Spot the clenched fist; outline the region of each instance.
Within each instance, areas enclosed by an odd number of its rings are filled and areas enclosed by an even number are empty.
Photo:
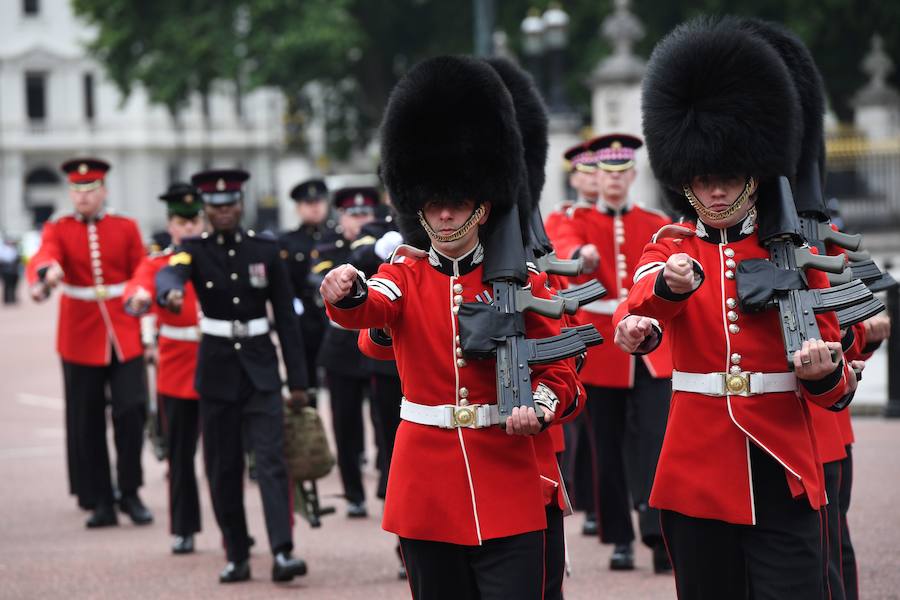
[[[320,293],[325,301],[333,305],[350,295],[358,276],[358,272],[351,264],[343,264],[327,273],[320,286]]]
[[[811,339],[803,342],[800,350],[794,353],[793,360],[794,372],[799,379],[810,381],[819,380],[833,372],[842,358],[842,351],[840,342],[828,342],[821,340]],[[832,357],[833,352],[836,359]]]
[[[587,244],[580,248],[579,255],[583,261],[583,273],[593,273],[598,268],[600,260],[599,252],[594,244]]]
[[[667,261],[664,268],[663,273],[664,280],[671,291],[676,294],[685,294],[691,292],[694,288],[694,279],[693,262],[690,256],[685,253],[678,253],[670,256]]]
[[[628,315],[621,321],[618,324],[615,331],[614,341],[617,346],[625,352],[630,354],[636,351],[646,339],[650,335],[653,333],[653,320],[649,317],[634,315]]]
[[[141,315],[147,312],[152,307],[152,297],[149,291],[139,286],[137,290],[126,302],[126,307],[133,315]]]
[[[891,321],[889,316],[885,313],[881,313],[864,321],[864,327],[866,336],[866,343],[868,344],[882,341],[886,339],[890,336]]]

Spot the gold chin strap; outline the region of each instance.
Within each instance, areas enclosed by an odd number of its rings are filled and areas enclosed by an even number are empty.
[[[442,235],[433,230],[426,220],[422,211],[418,211],[419,222],[433,241],[444,243],[458,240],[464,237],[478,222],[484,216],[485,210],[483,203],[477,207],[463,225],[449,235]]]
[[[726,209],[722,211],[711,211],[706,207],[697,199],[689,185],[684,185],[682,189],[685,196],[691,205],[702,219],[708,222],[725,220],[739,210],[743,205],[756,190],[757,185],[755,178],[749,177],[746,182],[743,190],[734,202]]]

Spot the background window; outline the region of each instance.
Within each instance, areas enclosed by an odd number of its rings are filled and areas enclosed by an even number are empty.
[[[83,78],[84,96],[84,110],[85,118],[89,121],[93,121],[95,117],[95,94],[94,77],[92,73],[85,73]]]
[[[28,120],[41,121],[46,118],[46,73],[30,72],[25,74],[26,102]]]
[[[23,0],[23,14],[30,16],[35,16],[39,14],[40,8],[39,0]]]

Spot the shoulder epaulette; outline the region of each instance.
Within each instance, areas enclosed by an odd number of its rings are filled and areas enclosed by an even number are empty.
[[[678,241],[696,235],[695,229],[688,223],[681,223],[677,224],[668,224],[660,228],[651,238],[651,243],[656,243],[663,239],[671,239]]]
[[[388,261],[390,264],[401,263],[411,265],[428,256],[427,252],[406,244],[400,244],[390,256]]]
[[[248,229],[246,232],[246,236],[249,238],[261,241],[270,242],[277,242],[278,238],[270,231],[266,230],[262,232],[258,233],[252,229]]]

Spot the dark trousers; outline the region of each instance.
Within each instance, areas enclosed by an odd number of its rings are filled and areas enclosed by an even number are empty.
[[[632,504],[638,513],[642,543],[652,547],[662,542],[658,512],[649,506],[649,498],[665,431],[671,393],[671,380],[652,378],[642,361],[637,359],[634,386],[630,389],[587,387],[588,401],[597,454],[597,506],[599,530],[602,543],[614,544],[631,543],[635,538],[630,514]]]
[[[825,559],[824,570],[824,600],[845,600],[844,585],[841,573],[842,566],[841,555],[841,514],[839,501],[841,472],[840,461],[835,461],[824,464],[825,487],[828,504],[820,510],[823,523],[823,555]]]
[[[546,512],[548,526],[545,532],[545,551],[544,600],[563,600],[562,588],[565,572],[565,551],[564,518],[563,511],[556,506],[547,505]]]
[[[201,531],[201,521],[198,486],[194,465],[194,461],[199,435],[199,401],[195,399],[186,399],[163,395],[159,395],[160,412],[165,415],[163,430],[168,440],[169,478],[170,531],[173,535],[188,536]]]
[[[333,428],[337,453],[337,461],[347,502],[362,503],[365,499],[362,477],[361,459],[364,451],[363,412],[362,405],[370,378],[351,377],[328,370],[326,374],[331,403]]]
[[[402,395],[401,381],[398,376],[382,374],[375,374],[372,379],[371,412],[378,450],[378,460],[379,478],[377,492],[377,498],[385,499],[389,470],[396,433],[400,422],[400,406]]]
[[[111,408],[116,454],[116,479],[119,490],[125,494],[135,492],[143,483],[141,455],[147,406],[146,374],[143,359],[139,357],[123,363],[118,361],[113,351],[111,363],[106,366],[86,366],[63,361],[63,368],[66,402],[67,448],[70,490],[77,495],[79,506],[92,509],[97,503],[112,503],[114,496],[109,454],[106,441],[106,409],[108,400]]]
[[[845,595],[848,600],[858,600],[859,596],[856,559],[847,521],[847,514],[850,506],[853,477],[852,445],[846,445],[847,457],[840,462],[840,483],[838,496],[840,507],[840,537],[842,573]]]
[[[15,273],[13,274],[3,274],[2,278],[4,287],[3,298],[4,304],[16,304],[17,300],[17,296],[16,292],[19,279],[19,273]]]
[[[564,424],[564,431],[566,448],[563,454],[563,474],[566,481],[567,489],[571,490],[570,498],[574,509],[591,513],[596,513],[596,471],[597,473],[595,443],[590,414],[591,407],[587,404],[583,411],[572,422]]]
[[[819,512],[811,510],[806,499],[793,499],[787,484],[784,469],[773,459],[751,444],[750,454],[756,525],[736,525],[722,521],[690,517],[673,511],[661,510],[661,521],[667,548],[673,564],[679,600],[739,600],[745,598],[756,600],[821,600],[824,592]]]
[[[448,543],[400,538],[401,550],[406,567],[413,600],[541,600],[543,592],[544,558],[544,531],[536,531],[503,538],[485,540],[481,546],[462,546]]]
[[[228,401],[202,396],[200,402],[200,416],[203,435],[203,451],[215,516],[223,535],[228,561],[246,560],[249,554],[249,542],[243,498],[244,488],[244,434],[255,456],[257,479],[261,495],[269,543],[273,553],[292,550],[291,518],[287,470],[284,455],[283,430],[283,402],[279,391],[259,391],[254,389],[244,374],[239,400]]]

